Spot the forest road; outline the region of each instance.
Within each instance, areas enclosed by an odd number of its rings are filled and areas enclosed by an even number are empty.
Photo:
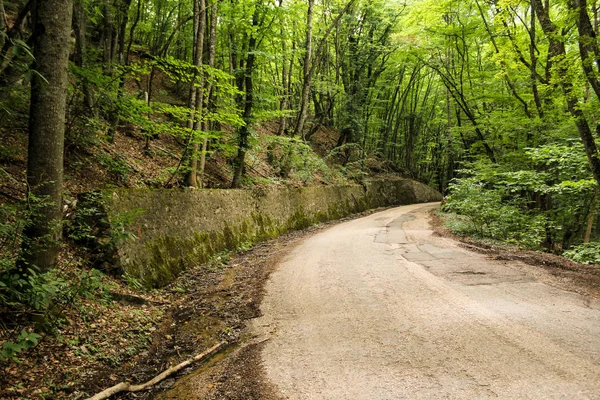
[[[440,204],[418,204],[391,209],[335,226],[306,239],[289,253],[269,280],[261,308],[263,316],[253,321],[253,330],[259,338],[270,338],[263,346],[262,361],[266,377],[283,399],[472,399],[493,398],[516,399],[600,399],[600,301],[541,283],[535,268],[515,261],[496,261],[460,248],[454,240],[431,236],[428,212]]]

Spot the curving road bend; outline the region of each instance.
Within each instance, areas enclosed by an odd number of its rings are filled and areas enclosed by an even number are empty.
[[[600,399],[600,302],[540,283],[534,268],[520,263],[489,260],[485,256],[462,249],[453,240],[432,236],[428,223],[428,211],[440,205],[436,203],[400,207],[334,226],[305,240],[288,255],[268,282],[262,306],[263,317],[254,321],[253,328],[258,336],[271,338],[266,343],[261,357],[267,377],[282,397],[288,399],[482,399],[493,398],[516,399]]]

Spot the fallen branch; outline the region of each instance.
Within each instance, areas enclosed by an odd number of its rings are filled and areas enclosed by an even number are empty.
[[[136,392],[146,390],[173,374],[185,368],[195,362],[203,360],[215,354],[227,346],[229,342],[222,341],[206,351],[191,358],[177,365],[171,367],[147,382],[139,385],[132,385],[126,382],[122,382],[103,391],[87,399],[88,400],[101,400],[106,399],[118,393],[126,391],[129,392]]]

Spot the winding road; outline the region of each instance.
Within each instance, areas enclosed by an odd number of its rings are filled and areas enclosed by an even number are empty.
[[[289,254],[269,280],[261,308],[263,316],[253,322],[253,331],[260,337],[268,338],[261,355],[267,378],[283,399],[476,399],[493,398],[516,399],[600,399],[600,302],[544,284],[534,268],[514,261],[497,261],[459,247],[454,240],[433,236],[428,224],[428,212],[440,205],[436,203],[399,207],[337,225],[306,239]]]

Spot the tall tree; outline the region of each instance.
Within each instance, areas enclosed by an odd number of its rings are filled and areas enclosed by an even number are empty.
[[[189,162],[189,171],[186,178],[186,184],[190,187],[196,187],[198,183],[198,166],[199,134],[203,127],[202,120],[202,110],[203,112],[205,90],[204,86],[205,82],[204,71],[202,71],[203,59],[204,39],[206,24],[206,4],[205,0],[195,0],[194,7],[195,34],[194,65],[200,69],[197,83],[194,79],[192,86],[192,92],[190,100],[190,107],[195,109],[193,117],[193,128],[191,134],[192,141]]]
[[[573,84],[567,75],[565,39],[555,24],[551,19],[549,7],[548,3],[544,4],[541,0],[532,0],[532,4],[541,26],[548,39],[550,44],[549,57],[549,61],[556,65],[555,70],[566,97],[568,109],[573,117],[582,142],[586,152],[593,175],[598,185],[600,185],[600,159],[594,136],[590,128],[589,123],[583,111],[580,106],[578,97]],[[590,63],[587,56],[593,56],[589,52],[588,47],[584,44],[593,37],[586,38],[585,36],[580,40],[581,60],[585,71],[591,73],[593,71],[588,71]],[[580,13],[579,23],[580,33],[589,34],[585,26],[582,31],[581,25],[586,23]]]
[[[261,18],[261,9],[262,4],[256,4],[252,19],[252,29],[250,35],[248,35],[247,56],[244,72],[238,87],[244,89],[243,112],[242,116],[245,124],[238,130],[239,137],[237,154],[234,160],[234,171],[231,188],[240,188],[245,168],[245,160],[249,145],[249,139],[250,133],[249,126],[252,121],[254,102],[254,76],[256,57],[256,52],[258,49],[257,29],[263,24],[265,18]]]
[[[218,15],[218,0],[212,0],[210,18],[210,22],[208,46],[208,65],[211,69],[215,67],[216,45],[216,39]],[[198,178],[200,188],[204,186],[204,176],[208,146],[208,134],[211,128],[210,123],[207,118],[203,122],[203,136]],[[210,106],[212,87],[212,83],[207,80],[205,90],[205,100],[204,109],[208,112]]]
[[[309,99],[311,79],[310,72],[311,71],[313,31],[313,14],[314,0],[308,0],[306,37],[305,40],[305,51],[303,71],[303,79],[302,92],[300,102],[300,110],[298,114],[298,119],[294,131],[294,135],[302,135],[306,118]]]
[[[60,248],[59,243],[61,235],[63,177],[63,165],[65,118],[68,77],[67,69],[70,45],[72,13],[73,4],[72,0],[35,0],[33,8],[33,52],[35,59],[34,67],[43,78],[33,80],[31,88],[31,97],[27,170],[27,182],[31,195],[42,201],[38,210],[33,210],[31,219],[25,229],[26,239],[23,246],[23,257],[25,265],[34,265],[43,270],[47,270],[56,264]]]

